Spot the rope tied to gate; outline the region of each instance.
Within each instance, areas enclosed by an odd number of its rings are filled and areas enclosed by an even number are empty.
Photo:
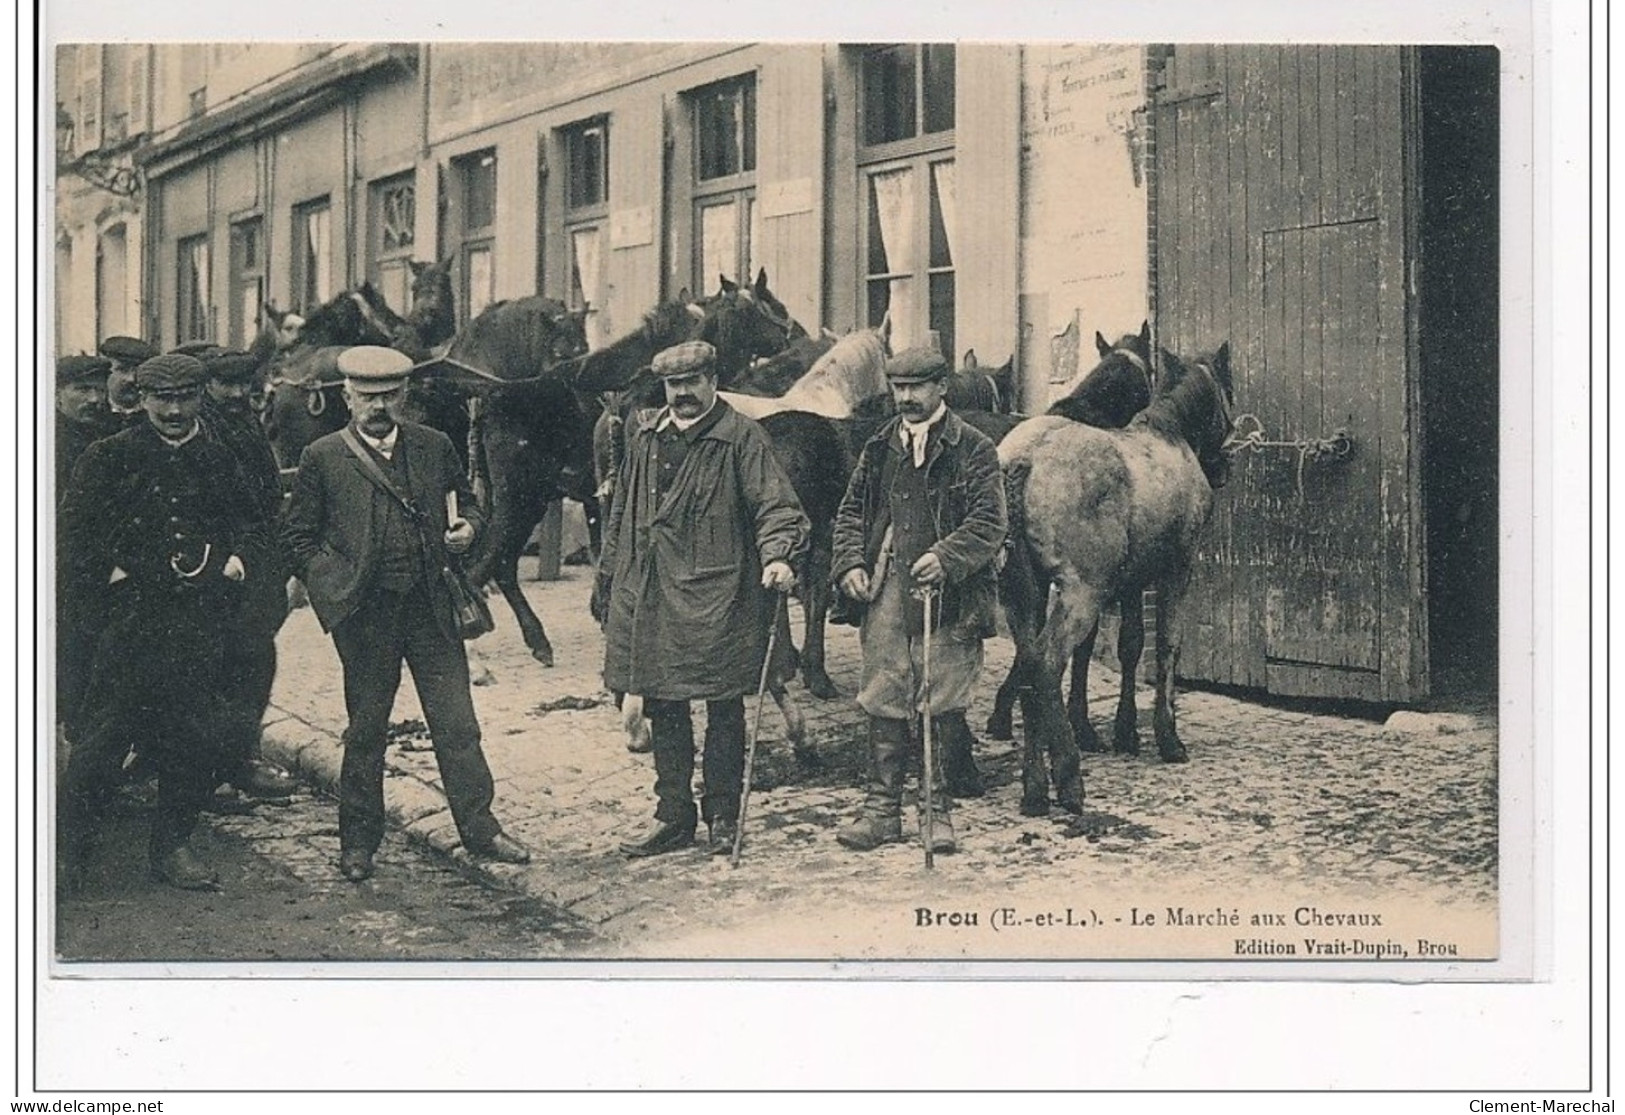
[[[1288,449],[1297,451],[1296,491],[1299,504],[1305,502],[1304,475],[1307,464],[1312,461],[1345,459],[1352,454],[1353,441],[1347,427],[1339,427],[1329,437],[1282,440],[1266,439],[1263,422],[1251,412],[1235,415],[1232,432],[1223,445],[1222,450],[1233,457],[1247,451],[1257,452],[1269,449]]]

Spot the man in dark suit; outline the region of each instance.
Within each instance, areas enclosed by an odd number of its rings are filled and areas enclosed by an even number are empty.
[[[288,613],[286,584],[292,568],[283,547],[275,544],[267,555],[270,565],[263,575],[246,584],[240,608],[230,619],[234,628],[223,670],[228,698],[239,715],[225,745],[220,779],[251,799],[281,799],[290,796],[298,784],[260,758],[261,724],[271,696],[277,662],[275,638]],[[200,356],[208,375],[201,416],[205,434],[227,451],[237,468],[238,489],[245,498],[244,512],[266,536],[275,538],[282,500],[279,469],[267,437],[249,402],[257,364],[254,356],[217,348]]]
[[[220,677],[229,627],[221,618],[237,608],[246,583],[266,572],[269,541],[246,515],[230,458],[203,433],[199,417],[205,372],[197,359],[167,354],[145,362],[135,372],[145,421],[90,446],[77,463],[59,512],[63,558],[59,574],[73,592],[95,593],[106,609],[82,702],[82,726],[72,743],[59,794],[59,876],[68,890],[75,889],[130,745],[137,741],[156,769],[159,790],[148,847],[152,872],[160,880],[185,889],[213,889],[217,879],[191,852],[187,842],[214,782],[219,742],[228,733],[231,714]]]
[[[60,508],[76,462],[92,443],[118,431],[107,401],[106,382],[111,362],[101,357],[74,355],[57,360],[55,448],[56,506]],[[71,740],[77,726],[78,698],[87,680],[102,608],[96,586],[73,585],[59,574],[57,585],[57,720]],[[65,568],[64,536],[58,532],[58,570]]]
[[[360,345],[339,355],[352,424],[310,444],[302,454],[282,532],[320,623],[332,636],[343,665],[347,714],[340,792],[340,872],[352,882],[370,878],[385,825],[383,778],[388,720],[399,684],[402,660],[409,664],[427,722],[449,806],[464,846],[473,854],[511,863],[528,863],[529,850],[505,834],[492,814],[493,782],[480,742],[465,651],[454,625],[451,599],[440,574],[450,553],[466,552],[484,521],[450,440],[437,430],[401,421],[411,360],[391,349]],[[410,508],[385,488],[386,482],[410,501]]]

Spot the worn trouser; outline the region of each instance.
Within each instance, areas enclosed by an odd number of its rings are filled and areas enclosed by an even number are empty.
[[[502,830],[490,811],[495,791],[492,776],[480,745],[480,729],[472,702],[468,664],[462,643],[443,631],[435,619],[434,601],[421,580],[405,593],[375,591],[352,615],[333,629],[332,636],[343,665],[345,699],[349,722],[343,737],[344,749],[340,783],[339,829],[341,849],[375,853],[386,830],[383,783],[389,717],[399,687],[402,661],[409,665],[431,737],[434,753],[453,818],[465,848],[485,847]]]
[[[906,634],[904,600],[906,572],[893,567],[884,576],[877,599],[869,604],[860,631],[862,662],[857,704],[872,717],[911,720],[922,711],[924,668],[924,638]],[[967,709],[983,660],[982,641],[974,636],[967,638],[955,624],[933,633],[931,641],[930,713],[935,716]]]
[[[249,775],[250,761],[258,757],[262,721],[270,700],[277,667],[276,636],[287,615],[286,578],[272,573],[250,588],[243,607],[239,611],[232,636],[227,643],[222,675],[226,698],[233,710],[233,725],[223,745],[222,764],[216,781],[234,782]]]
[[[93,840],[121,778],[123,761],[132,743],[139,741],[158,775],[158,798],[152,820],[150,853],[159,857],[186,842],[212,789],[220,741],[228,730],[231,713],[223,694],[221,676],[224,642],[217,618],[224,604],[218,595],[151,593],[143,600],[133,586],[120,598],[112,594],[113,613],[97,642],[84,695],[77,738],[73,739],[58,796],[59,851],[70,866],[79,863]]]
[[[650,721],[656,772],[657,820],[664,823],[684,825],[695,822],[693,794],[694,747],[692,721],[688,700],[645,699],[645,712]],[[708,824],[718,818],[730,819],[737,816],[743,781],[745,741],[745,721],[743,697],[707,701],[707,725],[704,739],[702,776],[704,784],[700,811]]]

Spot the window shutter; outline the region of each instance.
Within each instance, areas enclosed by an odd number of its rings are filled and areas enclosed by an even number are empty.
[[[814,335],[823,323],[824,147],[824,68],[822,47],[814,45],[784,46],[768,55],[759,72],[757,94],[758,161],[756,206],[761,242],[753,248],[753,257],[768,271],[769,285],[799,323]]]
[[[604,264],[607,276],[604,335],[617,336],[633,327],[645,312],[660,300],[660,265],[662,170],[664,136],[662,103],[658,96],[635,100],[616,110],[611,119],[608,240]]]
[[[79,85],[79,115],[77,133],[77,150],[81,152],[93,151],[101,147],[101,96],[102,88],[101,57],[102,47],[98,44],[84,44],[79,47],[78,81]]]
[[[128,87],[127,94],[128,116],[128,130],[130,135],[138,135],[151,131],[148,119],[148,94],[149,48],[143,45],[131,45],[128,50]]]
[[[949,354],[957,367],[967,349],[975,349],[982,366],[996,366],[1016,351],[1020,180],[1020,48],[1013,45],[961,44],[956,51],[956,205],[959,228],[952,234],[957,277],[955,315],[957,353]]]

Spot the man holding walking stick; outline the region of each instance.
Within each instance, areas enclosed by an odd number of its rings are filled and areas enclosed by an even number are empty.
[[[711,345],[695,340],[657,353],[651,369],[662,381],[668,405],[631,436],[605,535],[595,594],[606,634],[605,687],[643,697],[651,725],[657,803],[653,830],[620,846],[623,854],[637,859],[691,846],[698,822],[693,796],[694,743],[689,701],[706,700],[702,805],[712,855],[728,855],[734,847],[745,756],[744,694],[757,692],[777,596],[793,587],[792,566],[807,545],[809,523],[763,429],[717,396],[716,355]]]
[[[954,852],[956,845],[945,789],[963,797],[982,792],[964,713],[982,662],[982,640],[994,634],[996,595],[994,560],[1006,534],[1006,508],[998,458],[992,442],[945,407],[947,363],[935,349],[913,347],[890,359],[886,369],[898,413],[865,444],[835,520],[832,574],[848,601],[847,615],[861,611],[862,676],[857,701],[869,717],[870,777],[860,817],[836,837],[847,848],[864,852],[901,839],[901,802],[910,749],[910,720],[926,715],[941,762],[929,784],[922,780],[923,833],[930,832],[928,852]],[[928,678],[926,637],[930,637]]]

